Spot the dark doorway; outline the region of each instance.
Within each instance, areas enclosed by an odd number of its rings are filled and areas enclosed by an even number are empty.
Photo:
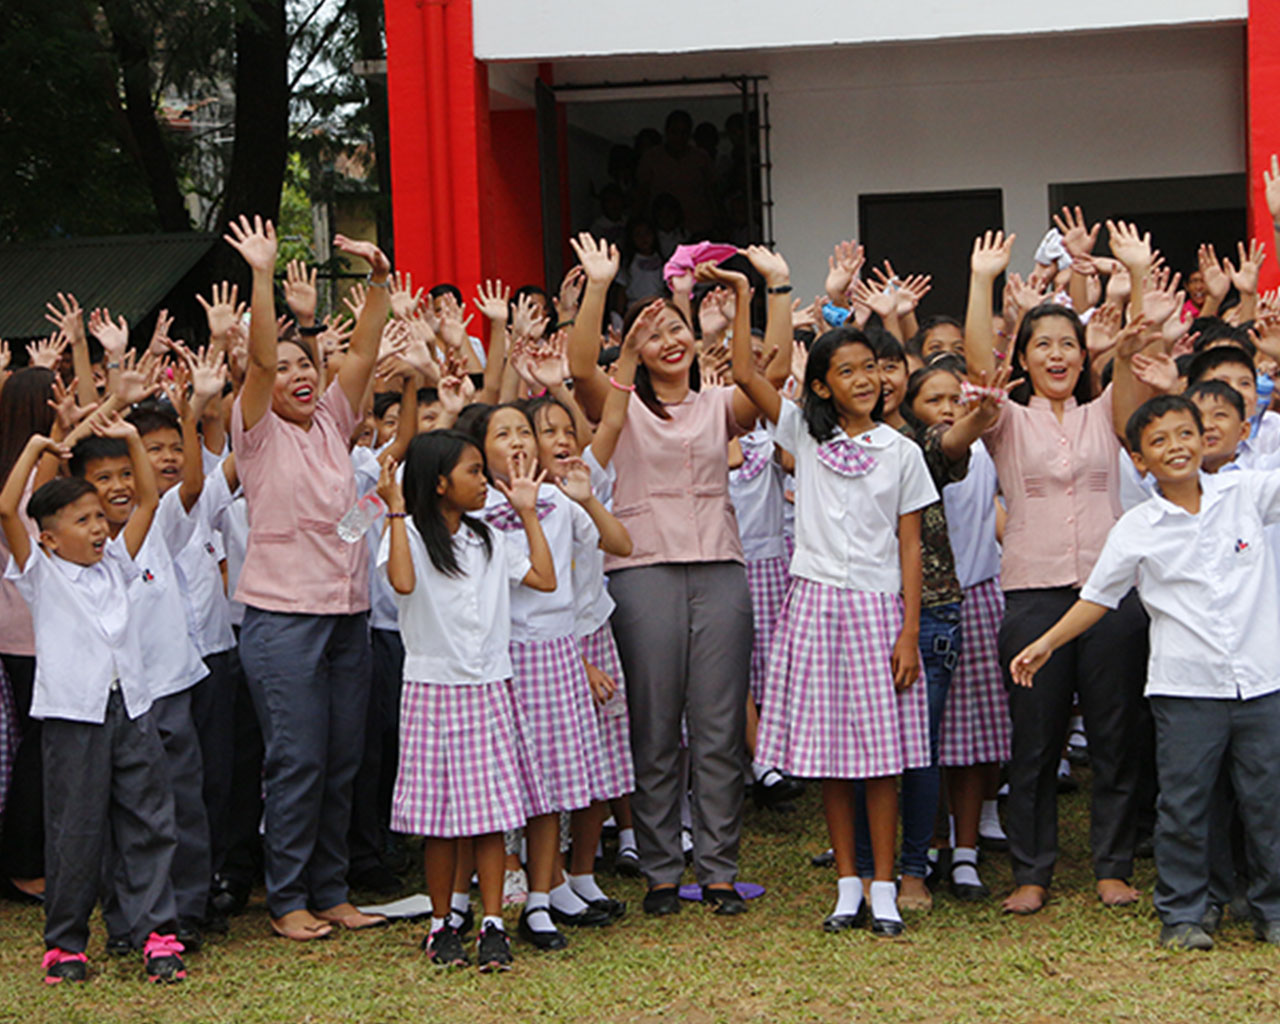
[[[859,241],[864,245],[869,260],[880,266],[887,257],[900,274],[924,273],[933,275],[933,288],[920,305],[919,315],[944,314],[963,317],[967,299],[969,260],[974,238],[986,230],[1003,228],[1003,202],[1000,188],[956,191],[859,195]]]
[[[1064,205],[1081,207],[1089,223],[1119,218],[1136,223],[1140,230],[1150,232],[1153,246],[1160,250],[1169,266],[1186,276],[1197,264],[1197,247],[1204,242],[1213,243],[1219,257],[1229,256],[1234,263],[1237,258],[1236,243],[1247,239],[1246,199],[1248,178],[1243,174],[1051,184],[1049,188],[1050,216]],[[1110,253],[1104,225],[1096,252]]]

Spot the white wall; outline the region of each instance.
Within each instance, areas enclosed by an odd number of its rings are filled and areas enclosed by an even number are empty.
[[[1249,0],[1074,0],[1066,4],[1029,4],[1022,0],[897,0],[887,3],[864,0],[756,0],[745,5],[738,0],[472,0],[475,55],[486,60],[531,59],[634,53],[665,53],[1013,34],[1040,33],[1153,25],[1191,24],[1245,18]]]
[[[1003,188],[1005,228],[1019,232],[1014,265],[1028,263],[1037,241],[1049,225],[1047,188],[1049,183],[1242,172],[1245,168],[1243,34],[1239,27],[1151,30],[1033,38],[836,48],[822,50],[556,62],[555,81],[602,82],[691,74],[766,73],[771,118],[776,242],[790,261],[801,295],[820,289],[827,255],[834,241],[857,236],[857,194],[994,187]],[[965,272],[965,268],[918,268],[935,272]]]

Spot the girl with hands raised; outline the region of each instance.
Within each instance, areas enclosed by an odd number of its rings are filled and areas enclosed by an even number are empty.
[[[409,445],[401,484],[392,463],[384,466],[377,490],[388,506],[388,525],[375,560],[395,591],[405,652],[399,754],[391,822],[394,831],[426,836],[424,862],[428,891],[436,908],[423,945],[434,964],[456,967],[472,962],[448,913],[461,842],[473,847],[484,913],[476,952],[480,971],[507,970],[513,962],[501,915],[504,866],[503,831],[523,826],[529,818],[554,820],[537,761],[527,741],[531,726],[511,682],[511,595],[518,589],[554,590],[555,569],[537,511],[540,474],[530,457],[510,461],[505,479],[494,478],[515,518],[515,529],[491,529],[477,514],[485,507],[488,491],[483,453],[472,439],[448,429],[417,436]]]

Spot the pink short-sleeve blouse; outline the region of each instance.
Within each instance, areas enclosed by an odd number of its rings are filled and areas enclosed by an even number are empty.
[[[682,402],[665,406],[671,418],[663,421],[633,396],[613,459],[617,475],[612,512],[628,530],[634,547],[630,557],[606,557],[605,571],[665,563],[731,561],[744,562],[735,513],[729,498],[727,441],[744,433],[733,414],[734,387],[714,387],[690,392]]]
[[[306,614],[349,614],[369,609],[367,551],[366,543],[346,543],[337,536],[336,525],[358,498],[348,443],[358,419],[336,379],[318,402],[309,431],[287,421],[270,410],[250,429],[246,430],[239,398],[233,408],[231,428],[238,472],[248,504],[249,538],[235,599],[247,605],[269,611]]]
[[[1003,543],[1001,575],[1004,590],[1082,586],[1090,574],[1110,530],[1122,512],[1119,496],[1119,444],[1112,421],[1112,394],[1110,386],[1098,398],[1082,406],[1069,398],[1060,423],[1047,399],[1033,396],[1026,406],[1006,401],[996,422],[983,437],[994,463],[1008,512]]]

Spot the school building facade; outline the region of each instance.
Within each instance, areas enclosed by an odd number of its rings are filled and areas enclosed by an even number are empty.
[[[802,289],[820,289],[832,243],[857,236],[874,257],[892,256],[899,268],[963,276],[971,225],[998,226],[1020,233],[1014,262],[1026,264],[1058,205],[1081,202],[1090,218],[1131,216],[1171,247],[1170,262],[1182,267],[1195,239],[1273,238],[1261,188],[1261,167],[1280,146],[1280,3],[1275,0],[1083,0],[1050,8],[1010,1],[902,0],[889,4],[796,0],[767,5],[711,0],[385,0],[397,264],[421,281],[454,280],[469,298],[477,281],[496,275],[513,284],[556,280],[567,261],[564,236],[589,224],[610,146],[628,143],[641,127],[663,128],[664,112],[679,107],[721,126],[735,113],[752,137],[737,158],[748,162],[750,234],[786,253]]]

